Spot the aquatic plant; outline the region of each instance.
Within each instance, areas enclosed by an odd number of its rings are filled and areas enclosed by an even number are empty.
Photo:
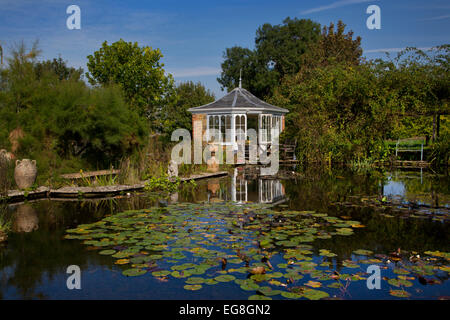
[[[170,193],[177,191],[181,181],[178,177],[170,178],[166,175],[164,175],[160,177],[152,177],[146,181],[145,185],[144,190],[148,192],[156,191],[160,191]]]

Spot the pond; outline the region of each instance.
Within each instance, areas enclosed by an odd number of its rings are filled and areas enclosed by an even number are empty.
[[[0,299],[274,299],[441,299],[450,297],[449,266],[449,210],[450,200],[449,177],[422,171],[375,171],[356,173],[344,170],[311,170],[301,174],[285,172],[291,179],[280,179],[259,176],[257,171],[238,168],[227,177],[197,181],[197,185],[187,185],[167,199],[141,194],[104,199],[68,201],[49,199],[10,205],[7,213],[13,216],[13,230],[6,245],[0,248]],[[65,284],[69,276],[66,271],[72,264],[81,268],[81,290],[69,290]],[[379,269],[380,288],[368,289],[369,265]]]

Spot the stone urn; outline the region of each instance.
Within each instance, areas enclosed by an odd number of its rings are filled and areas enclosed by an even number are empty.
[[[17,186],[21,189],[26,189],[31,187],[34,183],[36,179],[37,173],[37,168],[35,160],[24,159],[22,160],[16,160],[16,166],[14,174],[15,179]]]

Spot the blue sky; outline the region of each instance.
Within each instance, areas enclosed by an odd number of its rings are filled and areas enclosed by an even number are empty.
[[[408,46],[426,48],[450,42],[450,4],[448,0],[295,0],[232,0],[226,1],[204,0],[181,1],[167,0],[138,1],[98,0],[92,1],[80,0],[0,0],[0,43],[8,52],[12,45],[21,41],[31,45],[34,40],[39,39],[43,59],[55,58],[59,54],[73,66],[86,68],[86,56],[98,49],[105,40],[111,43],[122,38],[127,41],[136,41],[140,44],[162,49],[166,71],[172,73],[177,81],[200,81],[219,97],[224,94],[216,80],[220,73],[223,52],[226,48],[237,45],[253,49],[256,29],[264,23],[279,24],[287,17],[309,18],[324,25],[341,20],[357,35],[361,36],[365,56],[370,59],[384,56],[383,51],[396,52]],[[68,30],[66,26],[66,8],[73,3],[81,8],[81,30]],[[366,26],[366,21],[369,16],[366,12],[367,7],[374,4],[381,8],[381,30],[369,30]]]

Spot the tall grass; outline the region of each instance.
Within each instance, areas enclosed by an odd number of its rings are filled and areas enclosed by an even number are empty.
[[[9,161],[1,157],[0,158],[0,197],[5,196],[7,196],[9,190],[14,188],[13,167],[12,162]]]

